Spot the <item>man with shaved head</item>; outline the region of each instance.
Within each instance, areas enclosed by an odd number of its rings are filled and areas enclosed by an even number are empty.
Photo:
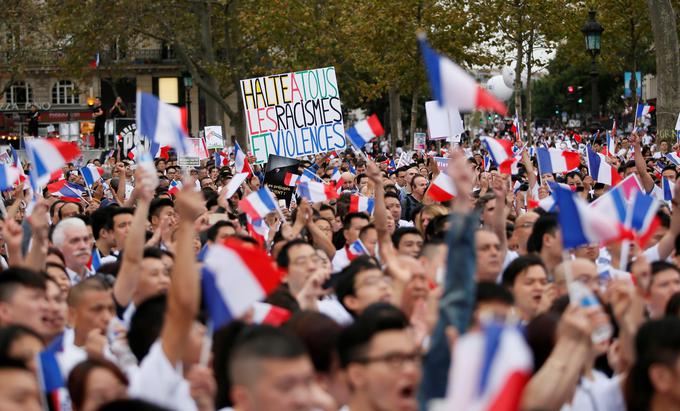
[[[527,247],[527,241],[533,229],[534,224],[539,217],[539,215],[532,211],[530,211],[518,216],[515,221],[512,239],[518,244],[517,252],[520,256],[528,254]]]
[[[569,269],[572,281],[578,281],[585,285],[592,290],[592,292],[598,295],[600,291],[599,282],[599,278],[596,264],[588,259],[582,258],[576,258],[572,260],[563,262],[555,268],[554,275],[554,282],[557,288],[558,296],[565,295],[568,293],[568,286],[566,276],[566,270]]]

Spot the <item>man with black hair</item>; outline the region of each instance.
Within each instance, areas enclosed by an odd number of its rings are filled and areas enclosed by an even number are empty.
[[[73,367],[90,355],[96,355],[103,356],[108,350],[107,334],[109,321],[115,316],[115,310],[111,286],[100,276],[85,278],[70,289],[67,300],[68,306],[68,321],[73,331],[73,340],[64,338],[64,350],[57,356],[63,375],[67,376]]]
[[[168,199],[161,198],[159,199],[154,199],[151,203],[149,209],[148,219],[151,224],[152,229],[155,230],[160,226],[161,221],[169,218],[173,226],[177,220],[173,201]]]
[[[651,264],[651,278],[646,290],[647,307],[650,318],[655,319],[663,317],[669,300],[676,292],[680,292],[680,268],[674,264],[664,261],[656,261]]]
[[[114,207],[111,206],[107,207],[101,207],[90,214],[90,224],[95,242],[92,253],[97,253],[99,257],[111,255],[116,244],[115,239],[112,234],[109,224],[110,220],[110,214]]]
[[[125,242],[131,227],[135,210],[134,208],[126,207],[113,207],[110,212],[106,227],[111,233],[114,239],[116,252],[114,255],[124,250]]]
[[[510,263],[503,273],[502,283],[506,288],[512,292],[520,316],[523,321],[529,321],[538,314],[540,308],[548,308],[555,296],[545,292],[548,282],[546,270],[540,258],[535,255],[519,256]],[[547,302],[541,306],[542,300]]]
[[[392,236],[393,245],[398,255],[403,255],[417,258],[422,248],[423,242],[422,234],[414,227],[404,227],[396,229]]]
[[[315,401],[313,392],[314,368],[304,346],[298,337],[282,329],[264,325],[248,327],[240,333],[234,343],[228,363],[228,370],[231,383],[231,395],[234,411],[292,411],[313,409],[318,405]]]
[[[370,222],[369,217],[364,213],[359,212],[357,213],[350,213],[345,216],[343,223],[343,234],[345,241],[345,245],[336,252],[333,258],[332,263],[333,272],[338,272],[347,266],[350,262],[348,250],[349,246],[359,238],[360,230]]]
[[[534,224],[532,232],[527,241],[527,252],[537,254],[541,259],[545,266],[549,276],[551,276],[555,268],[562,260],[562,239],[560,227],[556,215],[552,213],[548,213],[539,217]]]
[[[276,261],[278,266],[286,270],[286,274],[284,278],[284,283],[275,290],[266,300],[274,305],[278,305],[293,311],[297,311],[301,308],[299,298],[302,291],[309,279],[317,273],[319,262],[319,258],[313,246],[301,239],[294,239],[286,243],[278,253]],[[305,300],[303,305],[311,305],[303,308],[310,309],[316,309],[316,301],[310,302]],[[319,278],[319,282],[324,281]]]
[[[46,337],[48,332],[48,327],[46,323],[46,318],[48,307],[46,297],[46,280],[44,276],[31,270],[20,268],[10,268],[0,273],[0,326],[6,326],[12,324],[20,325],[30,328],[37,333]]]
[[[0,410],[7,411],[13,410],[30,411],[39,411],[43,410],[42,403],[42,394],[34,372],[28,369],[26,365],[22,361],[0,356],[0,383]]]
[[[354,260],[344,269],[340,273],[336,274],[337,278],[335,289],[338,300],[348,312],[354,316],[359,315],[368,306],[377,302],[391,302],[393,292],[390,277],[386,276],[382,271],[376,260],[368,256],[364,255],[358,257]]]
[[[628,410],[635,411],[639,410],[658,411],[675,410],[680,409],[680,319],[669,317],[659,320],[650,321],[642,325],[638,331],[635,340],[635,362],[625,381],[624,393]]]
[[[212,379],[205,368],[198,365],[205,327],[196,321],[199,310],[200,286],[198,267],[195,262],[193,242],[196,235],[194,222],[204,211],[200,194],[186,187],[177,196],[175,206],[180,217],[176,234],[176,261],[172,270],[172,280],[168,291],[166,307],[150,311],[144,302],[139,306],[132,319],[128,339],[131,348],[140,361],[139,369],[131,374],[129,392],[131,397],[147,400],[164,407],[191,411],[196,410],[214,410],[214,393],[191,391],[188,379],[196,377]],[[158,330],[158,324],[162,324],[159,335],[150,335],[146,333],[147,328]],[[149,351],[142,359],[138,354]],[[140,338],[146,345],[140,344]],[[152,346],[147,345],[153,340]],[[199,384],[206,384],[205,380]]]
[[[207,231],[207,244],[211,245],[215,243],[221,243],[227,238],[236,234],[236,228],[233,223],[229,221],[221,220],[212,225]]]
[[[401,200],[399,195],[395,193],[386,191],[385,194],[385,204],[388,211],[391,215],[395,222],[395,226],[398,228],[403,227],[412,227],[413,223],[408,221],[401,218],[402,212],[401,204]]]
[[[374,411],[391,410],[414,411],[418,409],[416,394],[421,377],[420,365],[421,357],[420,348],[416,346],[410,330],[408,320],[400,310],[388,304],[379,303],[369,307],[348,327],[340,335],[337,345],[340,357],[341,365],[345,372],[350,391],[350,399],[347,407],[351,410],[369,410]]]

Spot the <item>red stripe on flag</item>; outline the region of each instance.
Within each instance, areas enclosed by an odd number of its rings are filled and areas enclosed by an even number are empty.
[[[440,187],[436,185],[430,185],[426,194],[435,201],[439,201],[439,202],[451,200],[455,197]]]
[[[183,129],[187,134],[188,135],[189,134],[188,127],[188,114],[186,108],[187,107],[180,107],[181,117],[181,124]]]
[[[283,277],[283,273],[275,264],[267,253],[262,249],[254,247],[240,240],[233,238],[228,238],[223,244],[238,254],[242,261],[247,267],[263,289],[264,293],[268,295],[272,291],[279,286]]]
[[[374,114],[369,117],[368,117],[367,121],[372,131],[376,137],[382,136],[384,134],[384,130],[376,114]]]
[[[350,196],[350,201],[349,212],[358,212],[359,210],[359,197],[354,195]]]
[[[508,376],[502,388],[491,401],[486,408],[487,411],[514,411],[518,410],[524,388],[532,376],[529,372],[523,371],[515,371]]]
[[[567,170],[571,170],[579,167],[580,165],[580,156],[578,152],[562,151],[562,155],[565,159]]]
[[[291,312],[289,310],[273,305],[272,305],[266,316],[263,318],[262,323],[267,324],[274,326],[279,326],[286,322],[291,316]]]
[[[490,93],[485,89],[479,85],[477,85],[476,107],[488,109],[493,111],[504,116],[507,116],[507,108],[504,103],[503,103],[498,100]]]

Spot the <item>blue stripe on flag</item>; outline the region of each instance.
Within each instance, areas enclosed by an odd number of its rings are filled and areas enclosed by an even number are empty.
[[[263,187],[263,189],[258,190],[257,194],[260,199],[265,206],[270,210],[274,210],[276,209],[276,205],[270,195],[267,189]]]
[[[307,182],[302,182],[297,186],[297,191],[299,196],[311,201],[311,194],[309,190],[309,186]]]
[[[351,142],[356,148],[361,149],[367,142],[358,132],[355,127],[352,127],[348,129],[346,133]]]
[[[574,248],[584,244],[589,244],[591,241],[587,239],[583,231],[581,217],[574,198],[575,193],[563,188],[556,184],[550,184],[556,204],[559,209],[558,216],[558,221],[562,230],[563,246],[566,249]]]
[[[538,166],[540,174],[551,174],[553,173],[552,169],[552,165],[549,151],[547,148],[541,147],[537,147],[536,153],[538,162]]]
[[[137,108],[138,112],[138,120],[137,129],[139,134],[148,138],[152,141],[155,141],[155,134],[158,120],[159,100],[151,94],[140,92],[140,101]]]
[[[12,188],[12,184],[9,183],[9,179],[7,173],[7,166],[3,165],[0,165],[0,190],[6,190],[10,188]]]
[[[40,369],[40,375],[42,379],[42,386],[45,392],[50,393],[64,386],[63,378],[56,358],[53,352],[49,351],[44,351],[39,353]]]
[[[499,347],[504,327],[499,324],[492,323],[484,325],[484,333],[485,337],[484,346],[484,353],[478,390],[478,394],[484,393],[486,391],[495,357]]]
[[[217,286],[215,275],[213,272],[205,267],[203,267],[201,271],[201,284],[203,304],[209,313],[214,329],[217,329],[226,324],[233,318],[233,316],[225,302]]]
[[[428,77],[433,97],[437,100],[440,106],[444,105],[443,95],[441,83],[440,62],[440,56],[432,49],[424,38],[419,40],[420,46]]]
[[[648,214],[652,208],[655,204],[656,199],[654,197],[637,192],[633,203],[631,228],[635,229],[637,231],[644,229]]]

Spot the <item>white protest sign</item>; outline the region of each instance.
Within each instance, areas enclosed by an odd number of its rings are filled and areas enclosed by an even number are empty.
[[[417,151],[424,151],[426,148],[426,135],[425,133],[416,132],[414,135],[413,145],[413,149]]]
[[[244,106],[246,126],[251,150],[256,159],[255,164],[261,164],[266,162],[270,154],[293,158],[344,149],[346,144],[338,85],[334,67],[321,68],[241,80],[241,90]]]
[[[222,126],[205,126],[204,131],[205,141],[207,149],[218,149],[224,147],[224,141],[222,135]]]
[[[183,157],[195,157],[200,159],[204,159],[209,158],[209,154],[206,147],[204,140],[200,138],[186,138],[187,144],[187,154]]]
[[[453,142],[460,142],[460,136],[464,131],[464,126],[459,111],[455,109],[451,108],[440,107],[437,101],[428,101],[425,105],[429,132],[430,136],[430,140],[437,140],[451,138]]]

